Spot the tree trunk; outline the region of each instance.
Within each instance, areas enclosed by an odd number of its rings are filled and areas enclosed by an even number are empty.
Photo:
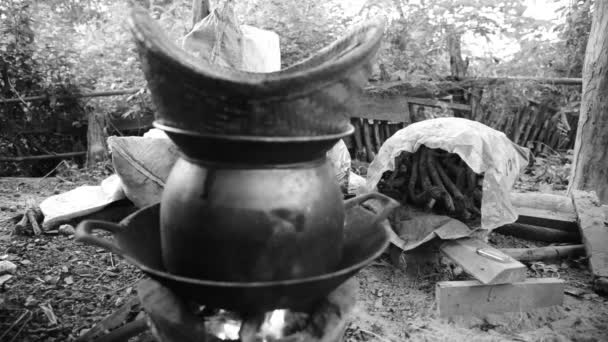
[[[447,31],[447,46],[450,58],[450,62],[451,74],[455,79],[459,80],[465,77],[467,71],[468,65],[468,61],[463,60],[461,50],[461,34],[457,33],[453,27]]]
[[[450,58],[450,69],[452,78],[456,80],[462,80],[466,75],[468,65],[468,61],[465,62],[462,57],[461,46],[461,34],[456,32],[455,27],[448,27],[447,32],[447,47]],[[464,90],[457,90],[452,93],[452,98],[455,103],[465,103]],[[463,112],[458,110],[454,110],[454,117],[469,118],[470,113]]]
[[[91,167],[98,163],[106,160],[108,156],[108,150],[106,144],[106,135],[104,131],[105,125],[105,115],[91,111],[88,115],[87,145],[87,151],[86,166]]]
[[[595,1],[595,11],[590,34],[586,50],[583,72],[583,79],[582,100],[574,151],[573,172],[569,190],[594,190],[602,203],[608,203],[608,1]]]
[[[192,27],[193,27],[210,13],[210,7],[209,0],[192,0]]]

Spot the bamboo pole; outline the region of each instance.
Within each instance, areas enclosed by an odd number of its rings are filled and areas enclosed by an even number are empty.
[[[64,95],[55,97],[58,99],[76,98],[97,97],[112,96],[132,94],[136,93],[143,88],[129,88],[131,89],[115,90],[94,92],[88,93],[69,95]],[[21,102],[31,102],[38,101],[47,100],[52,97],[48,95],[40,95],[38,96],[33,96],[18,98],[0,99],[0,104],[14,103]]]
[[[537,261],[542,260],[579,256],[585,254],[585,250],[584,245],[580,244],[578,245],[552,246],[533,248],[508,248],[500,249],[502,252],[520,261]]]
[[[79,156],[86,155],[86,151],[82,151],[78,152],[74,152],[62,153],[42,155],[31,156],[13,157],[0,157],[0,162],[17,162],[33,160],[55,159],[64,158],[74,157]]]

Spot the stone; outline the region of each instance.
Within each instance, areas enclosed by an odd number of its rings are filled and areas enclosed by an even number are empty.
[[[24,306],[25,305],[27,307],[33,307],[37,305],[38,303],[38,301],[31,295],[26,298]]]
[[[0,286],[3,286],[4,284],[5,283],[13,277],[13,276],[9,274],[5,274],[5,275],[0,276]]]
[[[68,224],[62,224],[58,229],[59,234],[67,236],[70,236],[75,234],[75,228],[72,226]]]
[[[0,260],[0,275],[5,274],[14,274],[16,270],[17,266],[18,265],[16,265],[10,261],[6,260],[2,260],[1,262]]]

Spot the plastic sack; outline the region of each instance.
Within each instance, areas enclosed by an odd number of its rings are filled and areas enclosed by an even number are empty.
[[[39,206],[44,216],[43,229],[47,230],[69,220],[95,212],[103,208],[109,204],[125,197],[118,176],[112,175],[101,182],[100,186],[91,186],[87,185],[79,187],[67,192],[49,197],[42,201]]]
[[[112,155],[112,163],[117,174],[120,178],[125,195],[130,200],[138,207],[143,207],[160,201],[165,182],[178,156],[178,150],[171,140],[164,138],[132,137],[109,137],[108,142]]]
[[[356,194],[360,192],[360,189],[365,187],[366,186],[366,182],[365,178],[351,171],[349,171],[348,188],[348,192],[346,193],[352,194]]]
[[[350,154],[346,145],[343,140],[339,140],[327,153],[327,156],[335,171],[338,182],[343,193],[347,193],[349,186],[349,179],[351,163],[351,159]]]
[[[281,63],[280,42],[279,37],[275,32],[261,29],[251,26],[243,25],[240,27],[243,34],[242,57],[242,64],[241,69],[246,71],[255,72],[272,72],[281,70]]]
[[[199,22],[194,27],[182,40],[182,47],[187,51],[201,58],[209,63],[218,65],[229,68],[242,69],[243,59],[243,34],[238,24],[236,16],[234,12],[234,6],[232,1],[225,1]]]
[[[226,1],[215,9],[206,17],[196,24],[192,30],[183,38],[182,43],[183,49],[208,62],[222,66],[252,72],[272,72],[280,70],[281,66],[280,43],[278,35],[274,32],[246,25],[238,25],[232,1]]]
[[[426,120],[412,124],[398,131],[382,145],[377,155],[368,168],[368,177],[364,192],[374,191],[384,172],[395,170],[394,160],[402,151],[416,152],[421,145],[434,149],[438,148],[458,155],[476,174],[484,173],[482,205],[481,206],[481,229],[490,230],[514,222],[517,218],[517,214],[510,200],[510,191],[520,172],[524,169],[528,162],[529,150],[515,144],[502,133],[478,122],[460,118],[449,117]]]

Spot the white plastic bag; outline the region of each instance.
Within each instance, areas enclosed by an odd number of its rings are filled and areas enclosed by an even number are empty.
[[[101,186],[81,186],[70,191],[49,197],[42,201],[39,206],[44,216],[43,227],[46,230],[56,226],[61,223],[98,211],[110,203],[117,201],[125,197],[124,193],[121,186],[121,179],[116,175],[112,175],[101,182]]]
[[[242,70],[253,72],[272,72],[281,70],[281,63],[280,42],[279,37],[275,32],[261,29],[252,26],[242,25],[240,27],[243,34],[242,59]]]
[[[127,198],[133,202],[137,207],[143,207],[160,201],[166,179],[179,155],[178,150],[171,140],[164,138],[134,137],[110,137],[107,142],[111,149],[113,166],[122,183],[122,186]]]
[[[527,149],[517,145],[507,138],[505,134],[480,123],[466,119],[449,117],[426,120],[412,124],[398,131],[383,144],[377,155],[368,168],[368,175],[365,192],[374,191],[384,172],[395,170],[394,160],[401,152],[405,151],[413,153],[422,145],[434,149],[438,148],[458,155],[476,174],[484,173],[483,190],[481,228],[489,230],[514,222],[518,218],[510,200],[510,191],[519,174],[527,165],[529,153]]]
[[[230,68],[241,69],[242,65],[243,34],[237,22],[236,16],[234,12],[234,5],[232,1],[225,1],[199,22],[194,27],[182,40],[182,46],[185,50],[210,63]]]
[[[327,156],[336,174],[337,179],[340,187],[344,193],[348,192],[349,182],[350,169],[351,165],[351,159],[350,154],[346,145],[343,141],[344,140],[340,140],[327,152]]]
[[[272,72],[280,70],[281,65],[280,46],[279,36],[274,32],[246,25],[239,25],[234,10],[234,6],[231,1],[226,1],[216,8],[206,17],[196,24],[192,30],[182,40],[182,48],[207,62],[225,67],[254,72]]]

